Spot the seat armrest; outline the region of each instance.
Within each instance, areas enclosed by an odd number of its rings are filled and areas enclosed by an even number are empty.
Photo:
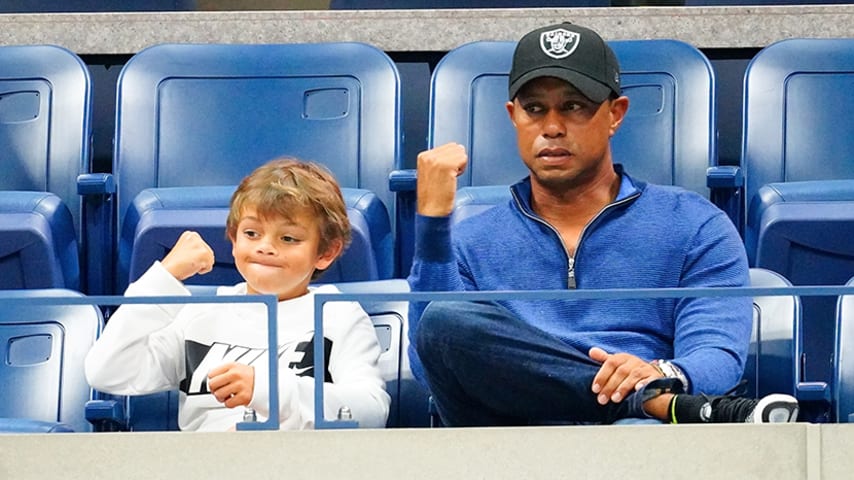
[[[830,403],[831,400],[830,395],[830,390],[826,382],[798,382],[796,395],[799,401],[820,401]]]
[[[115,193],[116,189],[113,174],[103,173],[88,173],[77,176],[77,189],[79,195],[106,195]]]
[[[404,170],[394,170],[389,175],[389,190],[395,192],[416,191],[417,174],[415,169],[406,169]]]
[[[125,415],[123,402],[115,399],[107,400],[90,400],[85,405],[85,417],[93,426],[96,431],[127,431],[127,420]]]
[[[744,217],[742,197],[744,193],[744,177],[742,169],[737,166],[715,166],[707,169],[707,186],[710,190],[710,201],[725,212],[736,227],[739,232],[743,234],[743,221]]]
[[[814,382],[798,382],[795,394],[800,406],[799,420],[814,423],[824,423],[832,421],[831,408],[832,403],[830,389],[826,382]]]
[[[707,168],[707,185],[710,189],[723,188],[739,188],[744,186],[744,177],[741,168],[737,166],[715,166]]]
[[[81,240],[85,246],[83,250],[82,261],[85,273],[84,292],[91,295],[108,295],[113,293],[113,247],[115,226],[113,225],[115,184],[113,175],[105,173],[88,173],[77,176],[77,191],[82,197],[83,208],[81,223]]]

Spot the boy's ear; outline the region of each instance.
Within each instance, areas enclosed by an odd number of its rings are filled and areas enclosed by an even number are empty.
[[[315,264],[315,268],[318,270],[326,270],[338,256],[342,253],[343,247],[343,243],[340,239],[336,239],[329,244],[325,252],[321,252]]]

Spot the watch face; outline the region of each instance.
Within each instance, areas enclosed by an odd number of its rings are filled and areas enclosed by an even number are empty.
[[[706,402],[702,407],[700,411],[700,418],[705,422],[709,422],[711,419],[712,410],[711,406],[709,402]]]

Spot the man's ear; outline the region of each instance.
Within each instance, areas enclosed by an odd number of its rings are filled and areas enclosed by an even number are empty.
[[[610,105],[609,110],[611,118],[611,124],[609,137],[615,135],[624,119],[629,106],[629,98],[625,96],[622,96],[610,101]]]
[[[343,242],[339,238],[330,243],[325,252],[320,253],[315,264],[315,269],[320,270],[326,270],[338,256],[342,253],[343,247]]]
[[[514,114],[516,106],[514,102],[515,101],[510,101],[505,104],[511,123],[514,125],[515,128],[516,124],[514,120]]]

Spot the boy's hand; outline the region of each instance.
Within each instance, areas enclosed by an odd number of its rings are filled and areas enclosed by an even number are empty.
[[[417,158],[417,212],[425,216],[440,217],[449,215],[453,211],[455,194],[457,187],[457,177],[464,172],[467,165],[467,155],[464,147],[456,143],[449,143],[420,153]]]
[[[214,368],[208,373],[208,388],[218,401],[223,403],[226,407],[231,408],[243,405],[248,406],[252,399],[254,388],[254,382],[255,372],[253,367],[246,365],[233,362],[229,362]]]
[[[177,279],[182,281],[196,274],[206,274],[212,270],[214,263],[214,254],[212,249],[202,238],[197,232],[191,231],[183,232],[170,252],[161,262],[164,268],[168,271]]]

